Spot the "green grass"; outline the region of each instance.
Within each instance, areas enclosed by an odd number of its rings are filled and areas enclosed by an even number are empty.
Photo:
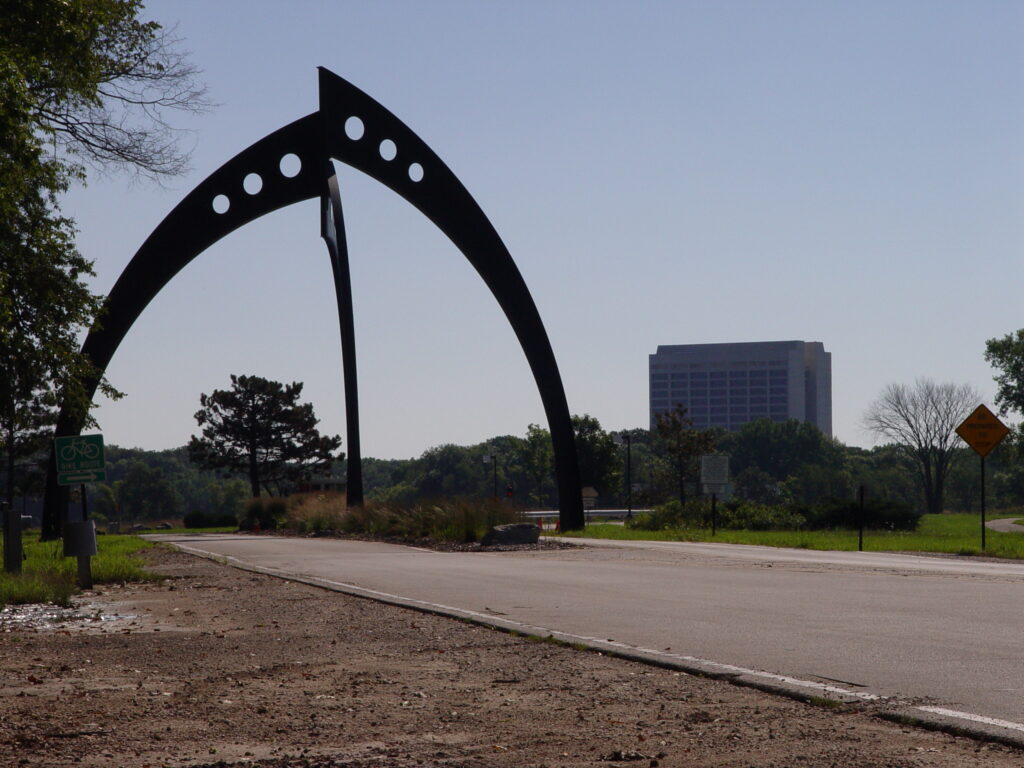
[[[240,529],[236,526],[224,526],[204,528],[188,528],[180,527],[168,529],[144,529],[137,532],[139,534],[189,534],[212,533],[236,533]]]
[[[574,532],[570,535],[601,539],[716,542],[825,550],[857,550],[858,534],[856,530],[801,531],[767,531],[721,530],[713,538],[709,529],[673,529],[662,531],[645,531],[607,524],[591,524],[582,532]],[[919,529],[913,532],[864,531],[864,551],[898,551],[946,553],[964,555],[981,555],[980,515],[972,514],[923,515]],[[1024,534],[999,532],[988,529],[986,533],[985,555],[1013,559],[1024,559]],[[986,516],[988,520],[1000,517],[997,512]]]
[[[23,535],[23,547],[26,558],[23,562],[21,575],[0,574],[0,605],[31,603],[54,603],[66,606],[77,591],[77,559],[63,557],[62,541],[39,542],[35,533]],[[106,535],[97,537],[97,555],[91,559],[92,580],[97,584],[149,580],[157,578],[143,570],[142,561],[137,557],[138,551],[154,545],[131,535]]]

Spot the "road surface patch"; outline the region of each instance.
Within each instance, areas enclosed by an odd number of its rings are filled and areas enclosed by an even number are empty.
[[[254,565],[235,557],[212,552],[177,542],[165,541],[183,551],[248,571],[318,587],[401,607],[467,621],[483,626],[515,634],[540,637],[602,653],[693,674],[727,681],[734,684],[800,700],[842,704],[891,702],[893,708],[878,714],[886,719],[958,734],[1024,749],[1024,724],[939,707],[925,706],[902,706],[895,700],[865,691],[852,691],[840,686],[752,669],[692,656],[634,646],[612,640],[574,634],[503,618],[498,615],[415,599],[351,584]]]

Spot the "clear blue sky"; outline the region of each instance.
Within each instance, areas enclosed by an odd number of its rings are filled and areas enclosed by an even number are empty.
[[[316,66],[325,65],[375,97],[419,133],[463,180],[503,237],[534,295],[555,349],[572,412],[592,414],[608,429],[647,425],[647,356],[661,344],[797,339],[822,341],[833,356],[833,415],[836,437],[851,444],[871,444],[860,425],[864,410],[886,384],[922,377],[975,384],[991,404],[992,372],[982,358],[985,339],[1024,327],[1024,45],[1024,4],[1013,2],[350,2],[161,1],[148,3],[147,15],[178,31],[219,106],[205,116],[184,120],[194,171],[162,188],[119,177],[96,178],[67,196],[63,208],[78,221],[82,253],[96,261],[95,289],[106,293],[148,233],[196,183],[249,143],[316,108]],[[374,181],[344,167],[342,177],[354,285],[365,455],[408,458],[442,442],[471,443],[546,422],[528,366],[498,306],[460,253],[415,210]],[[109,443],[155,449],[183,445],[194,432],[199,393],[227,387],[232,372],[304,383],[326,432],[344,434],[340,347],[327,252],[318,236],[318,207],[313,202],[278,212],[231,235],[200,256],[150,305],[114,358],[108,375],[128,396],[95,412]]]

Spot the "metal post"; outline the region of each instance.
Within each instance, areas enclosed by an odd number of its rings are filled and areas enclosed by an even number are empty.
[[[627,449],[626,480],[627,484],[627,520],[632,519],[632,494],[631,471],[631,436],[627,431],[625,438]]]
[[[93,581],[91,571],[91,555],[77,555],[77,569],[79,586],[83,589],[93,589]],[[86,490],[86,486],[83,482],[80,486],[82,508],[82,516],[83,522],[88,521],[88,514]]]
[[[980,460],[981,476],[981,548],[984,553],[986,547],[986,534],[985,519],[986,515],[985,480],[985,457],[981,456]]]
[[[498,498],[497,463],[497,454],[488,454],[483,457],[483,464],[492,463],[492,490],[493,498],[496,502]]]
[[[712,492],[711,501],[711,510],[712,532],[713,538],[716,534],[717,523],[716,508],[717,494]]]
[[[865,521],[865,489],[863,485],[860,485],[858,490],[859,510],[859,526],[858,547],[858,551],[863,551],[864,519]]]
[[[77,558],[77,571],[79,587],[86,590],[94,588],[91,570],[91,557],[88,555],[79,555]]]
[[[15,514],[13,506],[4,501],[0,501],[0,506],[4,513],[3,523],[4,543],[4,569],[6,573],[17,574],[21,572],[22,562],[21,521],[20,516]]]

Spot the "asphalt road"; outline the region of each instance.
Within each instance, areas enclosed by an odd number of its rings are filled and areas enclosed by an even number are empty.
[[[971,717],[996,718],[1019,733],[1024,732],[1024,643],[1024,565],[968,559],[661,542],[596,544],[588,539],[586,549],[515,553],[442,553],[385,544],[336,540],[214,534],[201,536],[153,536],[181,546],[289,574],[303,575],[578,636],[591,638],[837,686],[847,691],[902,699]]]

